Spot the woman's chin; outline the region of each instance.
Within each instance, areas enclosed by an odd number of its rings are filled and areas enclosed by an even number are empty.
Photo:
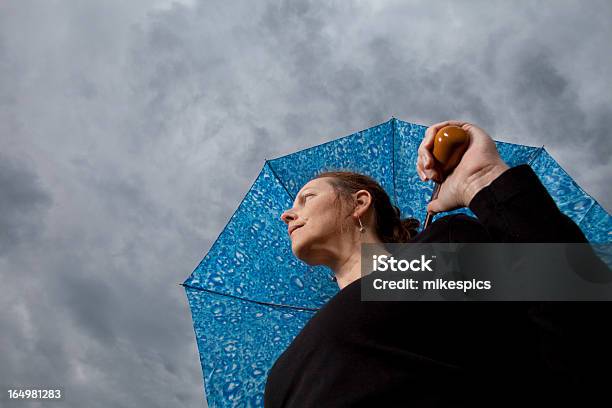
[[[313,265],[312,264],[309,260],[310,256],[309,255],[310,250],[309,252],[307,245],[293,241],[292,242],[292,251],[295,256],[302,261],[309,265]]]
[[[292,241],[292,245],[291,248],[293,253],[297,258],[302,260],[302,256],[304,256],[304,251],[305,253],[303,246],[299,243],[294,242],[296,241]]]

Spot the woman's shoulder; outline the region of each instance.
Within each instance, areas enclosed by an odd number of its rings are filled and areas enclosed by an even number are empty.
[[[461,213],[456,214],[449,214],[439,218],[430,225],[427,229],[420,232],[411,242],[490,242],[491,239],[484,225],[477,218]]]

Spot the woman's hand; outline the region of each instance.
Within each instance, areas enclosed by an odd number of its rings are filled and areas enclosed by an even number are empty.
[[[427,208],[428,212],[436,213],[451,210],[456,208],[468,206],[475,194],[489,184],[500,175],[509,168],[499,155],[494,141],[484,130],[470,123],[459,121],[446,121],[431,126],[426,131],[425,136],[418,149],[417,172],[422,181],[431,180],[439,182],[443,181],[437,199],[430,202]],[[434,144],[434,138],[439,129],[449,125],[457,125],[467,132],[470,137],[469,146],[455,169],[443,180],[441,171],[436,168],[432,152]]]

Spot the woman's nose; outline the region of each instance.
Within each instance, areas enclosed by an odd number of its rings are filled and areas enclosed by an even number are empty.
[[[286,210],[281,216],[282,221],[286,223],[287,224],[291,221],[295,220],[296,219],[296,215],[295,214],[292,210]]]

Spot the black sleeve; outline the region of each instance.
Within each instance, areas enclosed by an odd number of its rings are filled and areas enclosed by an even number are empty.
[[[529,315],[539,336],[540,357],[547,362],[549,373],[540,377],[561,395],[565,386],[582,399],[581,406],[590,406],[588,400],[604,397],[609,402],[611,398],[606,393],[605,382],[598,373],[612,366],[612,337],[606,323],[612,310],[612,302],[538,302],[530,307]],[[562,214],[547,191],[529,165],[520,165],[505,172],[475,195],[469,206],[495,242],[588,242],[579,227],[568,217]],[[600,268],[604,272],[609,272],[606,265],[590,251],[593,260],[588,269]],[[580,259],[589,259],[584,253]],[[589,247],[577,247],[585,251]]]
[[[507,170],[498,177],[488,186],[479,191],[470,202],[469,207],[486,229],[493,242],[587,242],[583,233],[574,222],[560,211],[546,189],[528,164],[524,164]]]
[[[476,218],[468,216],[464,214],[449,214],[435,220],[431,225],[416,236],[411,242],[451,242],[472,243],[493,242],[486,229]]]

